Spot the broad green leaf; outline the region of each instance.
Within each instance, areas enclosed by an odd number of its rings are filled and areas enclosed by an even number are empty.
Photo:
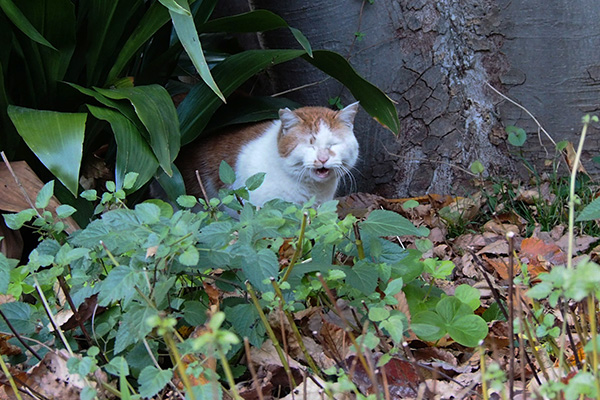
[[[105,84],[110,84],[117,79],[127,65],[147,41],[151,39],[154,34],[170,20],[168,9],[158,2],[153,2],[150,6],[121,49],[114,64],[110,70]]]
[[[178,197],[185,195],[185,186],[182,175],[174,164],[172,166],[173,174],[170,178],[162,169],[158,169],[154,177],[166,194],[169,200],[175,202]]]
[[[227,185],[232,185],[235,181],[236,178],[235,173],[233,169],[228,163],[223,160],[220,165],[219,168],[219,177],[222,182]]]
[[[226,97],[252,76],[266,68],[298,57],[306,53],[301,50],[249,50],[229,57],[214,67],[211,72],[219,88]],[[195,85],[177,109],[181,126],[182,144],[187,144],[197,137],[204,129],[211,117],[218,107],[222,105],[222,101],[208,88],[204,85]]]
[[[47,207],[54,193],[54,181],[52,180],[45,184],[39,192],[36,198],[35,207],[39,209],[43,209]]]
[[[360,260],[355,265],[350,268],[342,270],[346,273],[346,284],[356,289],[360,290],[363,294],[368,295],[372,294],[374,292],[378,282],[376,265],[366,260]]]
[[[56,176],[73,195],[77,196],[78,181],[83,149],[83,143],[87,114],[79,113],[63,113],[51,111],[35,110],[11,105],[8,109],[9,117],[28,146],[46,167]]]
[[[184,321],[193,326],[197,326],[202,325],[206,322],[208,309],[206,305],[199,301],[190,300],[185,302],[183,313]],[[227,308],[228,311],[231,308]]]
[[[192,208],[198,204],[198,203],[197,199],[193,196],[189,195],[182,195],[184,196],[179,196],[176,201],[179,206],[186,208]]]
[[[164,388],[169,383],[173,376],[173,372],[171,369],[161,370],[151,365],[150,365],[142,370],[138,378],[139,390],[139,394],[144,398],[151,398]]]
[[[179,152],[180,144],[180,135],[177,114],[172,101],[167,91],[162,87],[158,85],[150,85],[130,88],[112,89],[95,89],[101,94],[109,98],[116,99],[126,99],[130,101],[135,109],[137,115],[142,122],[149,133],[150,137],[150,145],[163,170],[170,176],[172,175],[172,163]]]
[[[399,133],[399,124],[398,117],[392,102],[383,92],[360,76],[343,57],[335,53],[321,50],[313,52],[314,58],[309,57],[303,50],[250,50],[229,57],[214,67],[211,72],[217,84],[225,96],[229,96],[233,91],[248,79],[265,68],[302,56],[309,62],[345,85],[368,113],[395,133]],[[187,144],[202,133],[210,118],[221,103],[217,96],[210,93],[209,89],[202,85],[196,85],[180,105],[177,110],[181,122],[182,144]]]
[[[112,302],[123,299],[124,306],[129,302],[135,293],[134,288],[143,277],[140,271],[138,271],[129,266],[117,266],[112,269],[104,281],[103,280],[98,300],[98,304],[102,306],[106,306]]]
[[[277,256],[271,251],[267,249],[261,249],[256,253],[247,257],[243,257],[242,262],[242,270],[252,286],[263,292],[273,290],[272,286],[268,281],[269,278],[278,276],[279,268],[279,264]]]
[[[19,8],[14,4],[12,0],[0,0],[0,7],[15,26],[25,34],[32,40],[38,43],[57,51],[55,47],[50,44],[23,14]]]
[[[480,298],[481,295],[478,289],[475,288],[466,284],[463,284],[458,286],[455,290],[454,296],[470,307],[474,311],[481,305]]]
[[[263,32],[280,28],[288,28],[294,37],[307,53],[312,57],[312,50],[309,42],[302,32],[295,28],[290,27],[285,20],[278,15],[270,11],[262,9],[258,9],[249,12],[231,16],[213,19],[205,24],[201,27],[201,32],[236,32],[240,33],[247,32]]]
[[[150,225],[159,222],[161,213],[161,209],[156,205],[148,202],[144,202],[136,205],[134,210],[136,215],[140,220],[144,224]]]
[[[395,295],[401,291],[404,285],[403,279],[402,278],[398,278],[389,282],[384,292],[386,296],[391,296]]]
[[[260,317],[254,305],[252,304],[239,304],[225,309],[226,319],[232,326],[236,333],[241,337],[248,337],[250,344],[256,347],[260,347],[265,339],[266,331],[265,327],[260,321]]]
[[[478,345],[481,340],[485,339],[488,333],[488,327],[486,322],[480,316],[471,314],[462,316],[456,319],[449,325],[446,327],[451,338],[460,344],[467,347],[474,347]]]
[[[600,219],[600,197],[595,199],[584,208],[578,216],[576,220],[577,222],[594,220],[596,219]]]
[[[412,316],[410,327],[418,337],[426,341],[436,341],[443,337],[446,333],[445,324],[442,318],[436,313],[432,311],[424,311]]]
[[[8,302],[0,305],[0,308],[5,316],[11,323],[11,324],[16,331],[23,335],[28,335],[37,331],[37,322],[32,314],[33,314],[33,307],[29,304],[21,302]],[[4,332],[10,332],[10,330],[3,319],[0,319],[0,330]]]
[[[170,11],[183,15],[191,16],[191,11],[190,13],[189,7],[185,7],[179,4],[178,3],[177,1],[173,0],[159,0],[162,5],[164,6]]]
[[[374,210],[369,215],[366,220],[360,223],[360,228],[369,234],[377,236],[399,236],[408,235],[425,236],[428,234],[428,230],[421,228],[416,228],[410,221],[399,214],[388,210]]]
[[[178,6],[187,13],[182,13],[174,11],[169,7],[169,12],[178,37],[191,60],[202,79],[223,102],[226,102],[225,97],[214,80],[204,56],[199,37],[195,25],[194,20],[191,14],[187,0],[177,0]],[[174,0],[162,0],[162,2],[174,3]]]
[[[436,311],[440,316],[446,323],[450,323],[457,318],[466,315],[472,314],[472,311],[469,306],[461,301],[455,297],[444,297],[437,303],[436,307]]]
[[[389,97],[379,89],[359,75],[343,56],[333,51],[321,50],[314,50],[312,58],[307,55],[303,56],[304,59],[327,74],[334,78],[348,88],[356,100],[360,101],[362,106],[376,121],[396,134],[400,133],[400,125],[397,112],[393,103]]]
[[[142,11],[141,7],[146,8],[144,0],[117,1],[89,0],[79,4],[79,13],[85,13],[89,16],[86,20],[87,45],[85,55],[85,63],[87,82],[88,86],[104,84],[105,75],[112,66],[117,51],[124,43],[123,36],[130,33],[130,27],[139,20],[139,16]]]
[[[93,116],[99,119],[108,121],[111,125],[117,145],[117,153],[115,171],[115,179],[117,190],[124,187],[125,178],[129,173],[134,172],[139,174],[130,190],[135,191],[139,189],[150,180],[157,170],[158,166],[158,162],[151,149],[135,126],[126,118],[121,114],[115,111],[109,109],[87,105]]]

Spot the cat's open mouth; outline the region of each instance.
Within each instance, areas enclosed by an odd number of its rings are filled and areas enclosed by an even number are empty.
[[[322,167],[323,168],[320,168],[314,169],[314,172],[317,178],[324,179],[328,177],[331,171],[330,169]]]

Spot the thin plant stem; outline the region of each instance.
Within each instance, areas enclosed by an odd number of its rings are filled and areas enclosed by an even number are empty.
[[[514,253],[514,232],[508,232],[506,236],[508,240],[509,248],[509,260],[508,273],[509,277],[508,298],[508,309],[509,317],[508,319],[509,341],[509,398],[514,399],[514,371],[515,351],[514,344],[515,340],[514,335]]]
[[[282,311],[287,318],[290,325],[293,333],[306,359],[309,366],[317,376],[322,379],[322,375],[320,373],[320,369],[316,365],[312,357],[309,353],[303,341],[300,333],[291,313],[284,308],[286,304],[283,294],[279,286],[273,277],[271,278],[271,282],[275,290],[276,295],[279,297]]]
[[[596,315],[595,296],[592,294],[587,297],[588,312],[592,345],[592,360],[591,371],[594,377],[594,381],[596,388],[597,395],[596,398],[600,400],[600,382],[598,376],[599,357],[598,353],[597,344],[597,326]]]
[[[259,385],[257,374],[252,361],[250,347],[248,338],[244,336],[244,347],[247,361],[247,365],[253,380],[254,388],[257,394],[259,400],[264,400],[264,398],[260,384]]]
[[[195,400],[195,395],[192,389],[192,385],[188,376],[186,370],[185,366],[177,348],[177,346],[170,332],[165,332],[163,337],[167,346],[169,350],[169,355],[170,355],[174,365],[175,365],[180,376],[181,381],[186,389],[187,394],[191,400]]]
[[[485,375],[486,373],[485,354],[483,346],[483,342],[482,340],[479,344],[480,362],[481,381],[482,387],[482,395],[484,400],[489,400],[488,393],[487,380]]]
[[[354,228],[355,238],[355,243],[357,250],[359,260],[361,260],[365,258],[365,254],[363,244],[361,237],[360,232],[358,225],[358,223],[354,223],[353,228]]]
[[[296,387],[297,386],[293,377],[290,367],[278,341],[273,330],[272,329],[259,303],[257,296],[249,282],[246,282],[246,287],[248,292],[264,326],[270,339],[271,339],[281,361],[287,376],[289,380],[292,387]]]
[[[321,273],[317,273],[316,276],[320,281],[329,299],[335,308],[336,312],[346,326],[345,330],[350,340],[355,347],[357,356],[362,365],[369,376],[375,383],[375,378],[372,378],[373,372],[370,368],[361,350],[361,346],[359,346],[352,332],[352,328],[348,322],[344,317],[335,300],[331,291],[327,285]]]
[[[290,274],[300,255],[302,254],[304,237],[306,227],[308,218],[308,214],[309,213],[305,212],[302,219],[300,231],[296,248],[291,260],[281,281],[281,282],[285,282],[288,278]]]
[[[225,374],[230,387],[230,392],[232,393],[234,400],[243,400],[236,388],[235,381],[232,372],[225,354],[219,345],[217,345],[217,352],[221,361],[222,367]]]
[[[576,178],[585,139],[590,121],[589,115],[583,118],[583,126],[578,146],[572,168],[570,180],[569,197],[568,205],[569,209],[568,240],[567,259],[567,268],[571,270],[573,266],[572,264],[574,240],[575,201],[575,190]]]
[[[13,377],[3,359],[2,355],[0,355],[0,365],[3,372],[6,378],[8,378],[11,387],[15,396],[18,400],[22,400],[22,398],[20,395],[19,390],[13,378]]]

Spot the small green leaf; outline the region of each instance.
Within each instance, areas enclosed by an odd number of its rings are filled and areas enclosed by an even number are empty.
[[[199,259],[199,253],[197,249],[193,246],[189,246],[179,257],[179,261],[184,265],[192,267],[198,265]]]
[[[95,201],[97,198],[97,191],[94,189],[88,189],[90,190],[86,190],[80,194],[83,198],[89,201]]]
[[[226,184],[227,185],[232,185],[235,181],[235,173],[233,169],[228,163],[223,160],[220,165],[219,170],[219,176],[222,182]]]
[[[483,165],[478,159],[471,164],[470,169],[473,174],[479,175],[483,173],[485,169]]]
[[[264,181],[265,175],[267,174],[263,173],[258,173],[254,175],[253,175],[246,180],[245,185],[246,186],[248,190],[252,191],[257,189],[261,186]]]
[[[508,134],[508,142],[512,145],[518,147],[522,147],[527,139],[527,135],[525,131],[521,128],[513,126],[508,126],[504,129]]]
[[[26,223],[30,221],[33,217],[37,215],[36,210],[32,209],[27,209],[14,214],[3,214],[6,225],[13,230],[18,230]]]
[[[386,320],[381,322],[379,326],[387,331],[390,336],[395,343],[399,344],[403,341],[404,323],[404,318],[400,315],[392,315]]]
[[[368,317],[371,321],[375,322],[379,322],[384,320],[388,318],[390,315],[390,311],[387,309],[379,307],[371,307],[370,309],[369,307]]]
[[[398,293],[402,290],[404,284],[402,278],[398,278],[389,282],[384,292],[386,296],[392,296]]]
[[[197,200],[194,196],[188,195],[182,195],[177,198],[177,204],[178,204],[182,207],[188,208],[192,208],[198,204]]]
[[[562,151],[566,148],[570,141],[564,140],[556,143],[556,147],[557,151]]]
[[[66,205],[61,205],[56,208],[56,212],[58,217],[61,218],[67,218],[73,214],[77,211],[77,209],[69,205],[65,204]]]
[[[409,220],[397,213],[386,210],[374,210],[369,215],[367,219],[360,224],[361,229],[367,233],[377,236],[399,236],[408,235],[425,236],[428,234],[423,229],[415,227]]]
[[[462,284],[457,287],[455,291],[455,297],[461,301],[469,306],[472,310],[476,310],[481,304],[480,299],[480,294],[479,290],[473,287],[466,284]]]
[[[41,209],[43,209],[47,207],[54,193],[54,181],[52,180],[45,184],[39,192],[36,198],[35,207]]]
[[[419,202],[417,200],[411,199],[409,200],[408,200],[402,204],[402,207],[404,210],[408,210],[416,207],[419,206]]]
[[[147,398],[151,398],[159,392],[169,383],[173,376],[173,372],[171,369],[161,370],[153,366],[149,365],[142,370],[138,378],[140,396]]]
[[[139,176],[139,173],[135,172],[128,172],[125,176],[124,180],[123,181],[123,189],[128,190],[132,189],[134,186]]]

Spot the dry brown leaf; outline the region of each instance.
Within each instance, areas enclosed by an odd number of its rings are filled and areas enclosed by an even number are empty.
[[[492,258],[485,255],[482,255],[483,260],[491,267],[492,271],[496,272],[500,278],[504,280],[508,280],[509,276],[508,271],[508,257]],[[518,269],[515,269],[515,277],[518,272]]]
[[[478,255],[488,254],[499,255],[507,255],[509,251],[509,245],[506,239],[501,236],[497,237],[501,238],[487,245],[477,252]]]
[[[3,189],[0,193],[0,209],[9,212],[19,212],[25,209],[31,208],[30,204],[25,197],[21,189],[5,164],[0,164],[0,185]],[[18,177],[23,189],[34,202],[44,184],[27,164],[25,161],[17,161],[10,164],[16,176]],[[77,224],[71,217],[64,220],[67,232],[71,233],[79,228]],[[55,211],[60,204],[53,195],[47,208],[50,211],[56,216]]]
[[[490,220],[484,224],[483,229],[485,231],[494,233],[500,235],[506,235],[509,231],[517,235],[521,232],[518,226],[513,224],[508,224],[497,222],[494,220]]]
[[[393,296],[398,302],[398,304],[394,305],[393,308],[403,313],[406,317],[409,323],[411,319],[411,315],[409,307],[405,293],[402,290]]]
[[[530,272],[543,270],[547,270],[549,266],[560,265],[564,265],[566,262],[566,255],[555,243],[546,243],[542,240],[536,237],[530,237],[532,238],[527,238],[522,241],[519,256],[522,262],[528,264],[528,270],[531,269]]]

